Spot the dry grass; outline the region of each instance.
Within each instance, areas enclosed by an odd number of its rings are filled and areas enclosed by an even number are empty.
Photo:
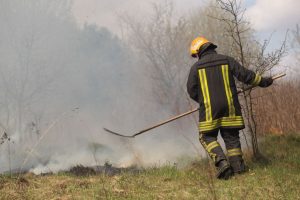
[[[285,82],[280,83],[276,85],[266,89],[259,89],[255,90],[255,101],[254,99],[255,107],[256,121],[260,123],[258,125],[258,130],[260,134],[262,133],[266,134],[270,133],[280,135],[286,133],[294,133],[300,131],[300,104],[299,106],[300,98],[300,81],[296,80],[295,81]]]
[[[115,176],[99,175],[95,175],[79,177],[68,173],[64,173],[55,175],[37,176],[32,174],[26,174],[20,180],[3,176],[0,179],[0,199],[59,199],[63,200],[72,199],[135,199],[198,199],[299,199],[300,185],[300,135],[290,135],[288,136],[276,136],[268,137],[262,145],[263,151],[270,160],[269,164],[255,163],[248,159],[248,163],[251,169],[248,173],[235,177],[228,181],[221,181],[213,178],[213,173],[208,162],[204,160],[192,163],[184,169],[178,169],[174,166],[169,166],[155,167],[134,173],[125,172]]]

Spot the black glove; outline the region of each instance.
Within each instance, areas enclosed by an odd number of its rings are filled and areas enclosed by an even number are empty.
[[[260,87],[267,87],[271,85],[272,85],[273,81],[272,77],[265,77],[267,78],[262,78],[260,83],[259,84]]]

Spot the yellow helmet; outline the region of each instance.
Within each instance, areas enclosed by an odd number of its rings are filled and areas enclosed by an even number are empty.
[[[190,54],[192,57],[196,57],[196,56],[199,52],[200,48],[205,44],[210,43],[206,38],[202,37],[198,37],[194,39],[191,44],[190,49]]]

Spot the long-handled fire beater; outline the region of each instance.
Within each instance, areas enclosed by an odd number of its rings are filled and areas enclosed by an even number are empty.
[[[157,124],[150,127],[144,129],[138,132],[133,134],[134,135],[125,135],[118,133],[114,131],[112,131],[106,128],[102,128],[109,133],[122,137],[131,138],[133,138],[144,133],[168,123],[176,120],[183,117],[191,114],[198,111],[199,109],[200,108],[195,108],[187,112],[180,114],[169,119],[161,122]],[[239,91],[238,90],[238,95],[239,94],[252,89],[256,86],[251,86]],[[287,74],[283,73],[272,77],[273,81],[274,80],[281,78]]]

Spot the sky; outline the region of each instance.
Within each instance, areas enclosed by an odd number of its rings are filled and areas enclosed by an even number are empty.
[[[115,33],[119,35],[120,31],[118,21],[120,14],[124,13],[133,14],[138,17],[142,17],[146,16],[151,10],[151,3],[157,3],[164,2],[164,0],[111,0],[74,0],[74,4],[73,11],[76,18],[79,24],[89,23],[96,24],[100,26],[104,26],[108,28]],[[180,12],[185,13],[194,8],[203,4],[203,2],[196,0],[174,0],[176,9],[180,8]]]
[[[300,23],[300,14],[299,10],[300,6],[300,0],[256,0],[253,5],[248,7],[247,14],[254,26],[257,31],[270,31],[281,30],[293,27],[298,23]]]
[[[142,1],[136,0],[74,0],[74,4],[73,11],[77,19],[80,24],[87,23],[94,23],[100,26],[105,26],[114,32],[118,32],[118,15],[124,12],[135,15],[138,17],[146,16],[151,10],[151,3],[155,3],[164,2],[164,0],[144,0]],[[292,27],[296,24],[300,22],[300,14],[299,10],[300,4],[300,0],[244,0],[247,9],[246,16],[248,17],[257,31],[269,31],[280,30]],[[186,13],[195,8],[200,7],[210,1],[208,0],[173,0],[175,4],[175,9],[181,13]]]
[[[296,24],[300,24],[300,11],[299,13],[300,1],[298,0],[257,0],[253,1],[252,5],[248,6],[246,15],[249,19],[257,33],[257,38],[262,41],[271,37],[271,41],[269,46],[269,50],[272,50],[276,48],[279,48],[282,42],[285,38],[286,32],[295,29]],[[290,50],[290,54],[284,59],[284,64],[288,65],[292,64],[294,59],[293,58],[294,56]]]
[[[263,40],[268,38],[272,35],[271,49],[279,47],[284,38],[287,29],[293,29],[297,23],[300,24],[300,14],[299,10],[300,4],[300,0],[245,0],[244,2],[247,8],[246,15],[257,32],[257,36],[258,40]],[[95,24],[106,27],[117,35],[121,35],[121,30],[118,21],[120,14],[125,13],[133,14],[137,17],[145,17],[151,10],[151,3],[161,3],[166,0],[142,0],[144,1],[136,0],[74,0],[73,12],[79,24],[82,25],[85,23],[91,24]],[[175,4],[175,9],[179,15],[187,13],[195,8],[200,7],[208,3],[211,0],[173,0]]]

